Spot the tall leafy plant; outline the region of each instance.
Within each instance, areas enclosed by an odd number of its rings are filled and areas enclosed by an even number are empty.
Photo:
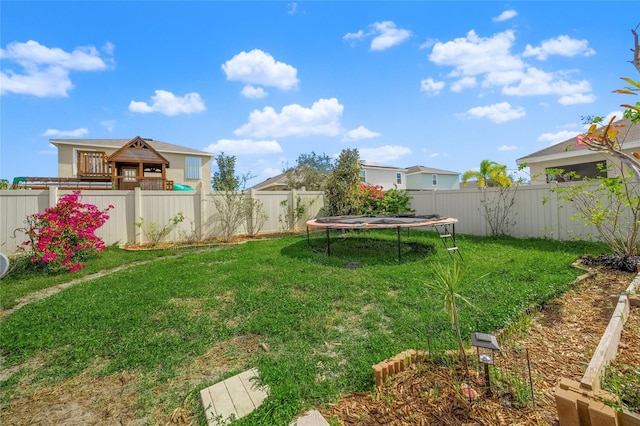
[[[29,238],[18,249],[30,254],[32,264],[50,272],[57,272],[63,269],[74,272],[83,268],[87,258],[98,253],[106,248],[104,242],[95,233],[109,218],[108,211],[114,208],[111,204],[104,210],[98,209],[94,204],[80,203],[80,192],[76,191],[71,194],[63,196],[54,207],[48,208],[42,213],[33,214],[27,217],[26,222],[27,226],[21,229]]]
[[[471,170],[464,173],[462,177],[463,185],[466,185],[471,178],[476,179],[478,188],[481,192],[481,201],[484,211],[484,215],[490,231],[490,235],[507,235],[515,222],[513,211],[516,200],[516,194],[520,184],[523,183],[521,179],[515,181],[508,175],[506,166],[489,160],[482,160],[480,166],[479,170]]]
[[[582,179],[582,183],[569,186],[556,185],[553,191],[557,192],[561,199],[568,202],[577,209],[579,218],[583,219],[586,224],[595,226],[600,236],[616,254],[629,255],[637,254],[640,248],[640,152],[624,150],[624,143],[630,127],[640,123],[640,101],[635,104],[621,104],[625,109],[623,116],[627,121],[618,120],[614,114],[607,123],[601,116],[587,117],[588,130],[577,136],[575,144],[585,146],[590,150],[600,152],[612,158],[605,171],[614,171],[597,181],[582,178],[573,173],[562,176],[567,180]],[[640,88],[640,82],[624,77],[627,86],[613,92],[628,95],[636,95]],[[636,28],[632,32],[634,39],[634,56],[631,62],[640,73],[640,47]],[[551,173],[562,174],[562,170],[556,170]]]
[[[443,307],[449,316],[452,324],[455,330],[458,344],[459,357],[465,367],[467,363],[466,353],[462,337],[459,316],[458,301],[463,302],[473,307],[473,304],[465,297],[461,293],[464,286],[464,272],[462,266],[457,260],[451,264],[446,266],[440,263],[435,265],[434,270],[434,282],[424,284],[429,288],[435,291],[441,295],[443,302]]]
[[[222,153],[214,157],[218,167],[212,178],[212,186],[215,192],[210,196],[216,208],[216,219],[220,227],[220,233],[223,241],[228,242],[232,240],[242,225],[246,224],[247,232],[252,235],[258,232],[267,216],[262,212],[262,203],[246,196],[245,186],[247,181],[252,177],[249,173],[238,177],[235,171],[236,157]]]
[[[340,154],[336,164],[332,172],[327,181],[325,188],[325,202],[324,213],[329,216],[360,214],[362,205],[361,198],[358,193],[360,181],[360,176],[361,166],[359,162],[359,153],[357,149],[344,149]]]

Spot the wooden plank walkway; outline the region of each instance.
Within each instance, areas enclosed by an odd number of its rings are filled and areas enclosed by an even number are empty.
[[[268,396],[269,390],[268,385],[260,386],[256,383],[256,379],[259,378],[259,371],[254,368],[222,381],[200,391],[201,402],[204,409],[208,425],[213,426],[220,424],[227,424],[234,419],[240,419],[258,408]]]

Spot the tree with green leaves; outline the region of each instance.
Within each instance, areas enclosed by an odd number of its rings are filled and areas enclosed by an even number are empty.
[[[287,185],[289,189],[300,189],[304,188],[307,190],[323,190],[326,181],[334,166],[332,159],[326,154],[318,154],[312,152],[308,154],[301,154],[297,159],[296,166],[285,170]]]
[[[357,149],[344,149],[340,154],[334,168],[327,181],[325,188],[325,202],[324,213],[329,216],[361,214],[361,198],[358,192],[360,181],[361,166],[359,160],[359,153]]]
[[[505,187],[510,186],[514,183],[508,175],[506,166],[486,159],[481,161],[479,170],[470,170],[463,173],[462,180],[463,185],[466,185],[470,179],[476,179],[477,181],[478,188],[489,187]]]
[[[243,187],[250,176],[239,177],[235,175],[235,170],[236,156],[226,156],[223,151],[215,157],[215,159],[218,169],[212,176],[212,187],[214,191],[236,191],[240,189],[241,183]]]
[[[253,235],[257,233],[266,219],[266,215],[262,210],[263,204],[258,200],[246,196],[245,189],[246,183],[251,177],[249,173],[238,177],[235,171],[236,157],[221,153],[215,157],[218,169],[212,177],[212,185],[214,192],[210,195],[217,211],[216,219],[220,227],[220,231],[223,241],[230,242],[244,223],[247,233]]]
[[[638,254],[640,250],[640,153],[633,151],[623,151],[627,132],[623,129],[640,124],[640,101],[634,105],[620,104],[625,110],[622,117],[627,121],[620,121],[614,115],[606,124],[601,116],[587,117],[588,128],[586,132],[577,136],[577,145],[582,145],[593,151],[600,152],[613,158],[601,171],[607,174],[599,179],[589,179],[579,176],[575,173],[565,173],[561,169],[552,170],[553,174],[561,175],[566,181],[581,180],[570,185],[556,185],[551,191],[558,194],[558,198],[572,205],[578,212],[575,216],[583,221],[587,225],[592,225],[597,229],[600,236],[610,247],[614,253],[629,256]],[[625,77],[621,79],[630,85],[613,92],[628,95],[636,95],[640,90],[640,82]],[[631,62],[640,73],[640,47],[636,28],[632,32],[634,39],[634,56]]]
[[[515,226],[515,219],[511,213],[516,201],[516,193],[519,186],[522,182],[522,178],[515,181],[508,175],[506,166],[486,159],[481,161],[479,170],[470,170],[464,173],[462,179],[463,185],[466,185],[469,179],[474,178],[477,180],[478,188],[482,194],[481,202],[483,206],[485,218],[489,227],[490,235],[507,235],[514,224]],[[521,169],[526,166],[520,166]]]

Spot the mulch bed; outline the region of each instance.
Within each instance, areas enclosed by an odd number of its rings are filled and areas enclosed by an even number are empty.
[[[501,341],[502,346],[518,346],[527,348],[531,360],[535,397],[535,407],[516,407],[511,398],[498,394],[490,398],[483,396],[472,402],[459,391],[461,384],[450,367],[419,363],[393,377],[377,392],[349,394],[336,403],[321,410],[324,417],[342,425],[512,425],[535,426],[543,424],[558,425],[554,394],[556,385],[562,377],[580,381],[600,338],[609,322],[613,307],[608,297],[627,288],[636,274],[605,269],[600,269],[595,276],[577,283],[573,289],[549,303],[533,315],[532,324],[528,332],[508,338],[512,341]],[[616,361],[630,365],[640,365],[640,308],[632,308],[630,317],[625,327]]]

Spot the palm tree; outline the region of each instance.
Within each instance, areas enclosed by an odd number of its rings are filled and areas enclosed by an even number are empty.
[[[508,176],[506,166],[486,159],[481,161],[480,167],[479,171],[475,170],[470,170],[463,173],[462,180],[463,185],[465,185],[469,179],[474,178],[477,180],[479,188],[490,187],[507,187],[512,185],[513,183],[512,179]]]

